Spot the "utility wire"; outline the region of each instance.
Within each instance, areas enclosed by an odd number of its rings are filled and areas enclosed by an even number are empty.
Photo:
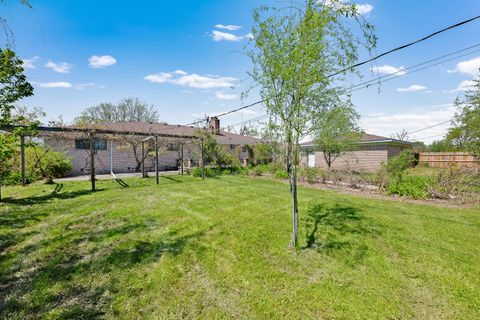
[[[371,58],[355,64],[327,76],[326,78],[330,78],[337,75],[366,64],[373,61],[397,51],[399,51],[419,43],[427,40],[442,33],[447,31],[458,27],[478,19],[480,18],[480,15],[475,16],[475,17],[465,20],[432,33],[419,39],[392,49],[375,56]],[[260,100],[253,103],[216,115],[218,117],[224,116],[262,103],[264,102],[264,100]],[[203,122],[205,120],[199,120],[185,125],[188,126],[198,124]],[[416,72],[425,69],[424,68],[413,71]],[[386,81],[391,80],[399,76],[385,80]],[[357,91],[357,89],[353,91]]]
[[[411,134],[419,132],[432,128],[445,124],[451,122],[451,120],[446,120],[448,121],[444,121],[427,127],[423,128],[410,132],[407,133],[410,134]]]
[[[426,64],[440,60],[447,57],[461,53],[480,46],[480,43],[478,43],[469,47],[449,53],[433,59],[428,60],[406,68],[399,70],[398,71],[381,76],[375,78],[364,82],[352,85],[349,89],[352,89],[369,83],[376,82],[384,78],[388,78],[397,74],[400,75],[406,75],[408,70],[410,70]],[[455,59],[459,58],[478,52],[478,50],[473,51],[462,55],[451,59]],[[443,63],[447,62],[452,60],[445,60],[441,62]]]
[[[474,17],[455,24],[442,29],[432,33],[419,39],[392,49],[371,58],[367,60],[360,62],[349,67],[345,68],[330,75],[326,77],[329,78],[339,74],[344,73],[344,72],[358,67],[378,59],[382,57],[397,51],[401,50],[419,43],[424,41],[437,35],[447,31],[453,29],[480,18],[480,15]]]

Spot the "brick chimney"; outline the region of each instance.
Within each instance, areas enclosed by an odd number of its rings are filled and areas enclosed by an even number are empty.
[[[211,133],[215,135],[219,135],[220,133],[220,120],[216,117],[214,116],[210,118],[210,129]]]

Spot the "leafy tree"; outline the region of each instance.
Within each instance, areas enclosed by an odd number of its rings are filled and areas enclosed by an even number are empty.
[[[141,101],[137,98],[127,98],[122,100],[116,105],[108,102],[100,104],[96,106],[90,107],[85,110],[75,119],[75,123],[89,125],[101,123],[134,122],[159,122],[159,115],[153,105],[149,105],[145,102]]]
[[[17,57],[13,51],[9,49],[0,49],[0,125],[7,125],[12,123],[12,111],[15,106],[15,102],[22,99],[33,95],[33,87],[27,80],[24,74],[23,63],[21,59]]]
[[[22,66],[23,62],[17,57],[14,52],[9,49],[4,50],[0,48],[0,125],[7,125],[14,124],[15,120],[12,116],[12,111],[15,107],[15,103],[23,98],[33,95],[33,88],[30,83],[26,80],[26,76],[23,74],[24,70]],[[8,175],[13,164],[13,157],[15,153],[18,134],[23,130],[17,130],[11,133],[0,134],[0,200],[1,198],[1,186],[4,180]]]
[[[451,140],[447,139],[441,139],[443,140],[439,140],[433,141],[429,146],[428,144],[427,150],[431,152],[446,152],[457,151],[456,147],[453,144]]]
[[[458,97],[455,102],[457,108],[457,112],[453,122],[453,126],[449,131],[447,135],[447,140],[451,142],[457,149],[468,151],[478,156],[480,155],[480,78],[473,80],[474,84],[470,90],[465,93],[463,97]]]
[[[86,109],[73,121],[79,126],[90,126],[103,123],[134,122],[159,122],[159,115],[153,105],[149,105],[145,102],[141,101],[137,98],[127,98],[122,100],[117,104],[106,102]],[[148,153],[152,151],[153,147],[152,143],[147,143],[147,149],[142,158],[141,151],[141,139],[137,137],[123,137],[121,141],[122,143],[126,143],[132,148],[135,160],[136,160],[136,171],[140,171],[142,163],[146,158]]]
[[[312,132],[318,122],[322,120],[327,110],[337,106],[344,97],[344,89],[340,86],[346,75],[352,72],[350,67],[358,58],[358,47],[363,46],[370,50],[375,46],[376,38],[373,32],[373,27],[360,16],[355,4],[347,4],[339,0],[322,1],[312,0],[305,0],[298,3],[293,3],[287,8],[259,7],[253,13],[254,25],[252,31],[253,47],[247,53],[253,63],[254,67],[250,75],[260,88],[260,93],[270,117],[270,123],[275,130],[280,133],[285,146],[285,165],[289,178],[292,203],[293,227],[290,246],[297,247],[298,230],[297,169],[299,162],[299,141]],[[356,25],[361,30],[352,30]]]
[[[361,135],[360,131],[357,125],[358,113],[349,105],[342,106],[336,107],[326,113],[324,117],[318,121],[318,127],[316,131],[315,145],[317,150],[323,152],[323,155],[329,169],[335,160],[346,151],[354,149]]]

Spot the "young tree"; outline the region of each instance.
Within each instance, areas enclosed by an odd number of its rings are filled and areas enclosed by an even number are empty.
[[[359,139],[361,134],[357,124],[357,121],[359,117],[358,113],[349,105],[336,107],[326,113],[324,117],[318,121],[318,127],[315,133],[315,145],[317,150],[322,152],[329,169],[335,160],[346,151],[355,149],[356,143]]]
[[[404,129],[401,131],[391,135],[391,138],[394,139],[402,141],[408,141],[409,137],[409,132]]]
[[[0,48],[0,125],[9,125],[14,124],[14,120],[12,116],[12,111],[15,107],[15,103],[23,98],[33,95],[33,88],[30,83],[26,80],[26,76],[23,73],[22,60],[17,57],[14,52],[8,49],[4,50]],[[20,131],[18,130],[11,133],[0,134],[0,200],[1,198],[1,186],[3,181],[9,173],[13,162],[12,158],[15,153],[17,138]]]
[[[96,124],[105,123],[132,122],[159,122],[159,115],[153,105],[149,105],[145,102],[141,101],[137,98],[127,98],[120,101],[117,105],[108,102],[100,104],[96,106],[90,107],[83,111],[74,121],[78,126],[91,126]],[[132,148],[135,160],[136,160],[136,171],[140,171],[143,162],[153,147],[151,142],[146,144],[148,148],[142,158],[141,149],[142,138],[132,136],[130,137],[125,137],[121,141],[126,143]]]
[[[254,26],[252,31],[253,47],[248,53],[254,65],[251,76],[260,88],[260,93],[268,113],[271,117],[270,121],[281,134],[285,145],[285,166],[289,175],[292,204],[293,227],[290,246],[297,247],[298,229],[297,168],[299,164],[299,141],[308,134],[323,117],[327,110],[338,105],[344,91],[339,85],[345,80],[345,76],[352,71],[349,67],[358,59],[358,46],[364,46],[370,50],[375,46],[376,38],[373,33],[373,27],[360,16],[354,4],[347,4],[339,0],[320,1],[316,0],[304,0],[298,3],[292,3],[289,8],[278,8],[260,7],[253,12]],[[352,30],[355,24],[361,30]]]
[[[452,142],[457,149],[464,149],[480,157],[480,78],[474,79],[474,84],[471,89],[464,94],[464,96],[456,99],[455,104],[458,110],[453,121],[453,126],[449,131],[447,135],[447,140]]]

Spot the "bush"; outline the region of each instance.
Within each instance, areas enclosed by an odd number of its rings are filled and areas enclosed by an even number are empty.
[[[300,167],[299,174],[300,178],[301,178],[308,181],[315,181],[320,177],[322,176],[322,170],[318,168],[306,167],[302,167],[301,169]]]
[[[401,180],[406,172],[407,169],[410,168],[414,161],[414,154],[412,150],[408,149],[402,152],[396,156],[390,159],[387,163],[387,172],[389,176],[395,180]]]
[[[245,169],[244,168],[239,166],[240,167],[217,168],[219,167],[215,168],[209,167],[204,169],[205,171],[205,177],[214,177],[222,175],[239,174],[240,174],[244,173]],[[202,175],[202,169],[199,167],[193,168],[189,173],[193,175],[195,177],[201,177]]]
[[[6,175],[6,176],[3,180],[3,184],[6,185],[18,185],[22,183],[22,181],[21,172],[17,171],[15,171]],[[35,177],[28,173],[26,173],[26,177],[25,178],[27,184],[34,182],[36,180]]]
[[[393,180],[388,184],[387,189],[388,194],[395,194],[401,196],[406,196],[411,197],[415,199],[425,199],[429,196],[428,189],[428,184],[429,180],[427,177],[411,176],[406,176],[399,180]]]
[[[275,178],[277,179],[281,179],[285,180],[289,178],[289,176],[287,172],[288,171],[283,170],[279,170],[275,172]]]

